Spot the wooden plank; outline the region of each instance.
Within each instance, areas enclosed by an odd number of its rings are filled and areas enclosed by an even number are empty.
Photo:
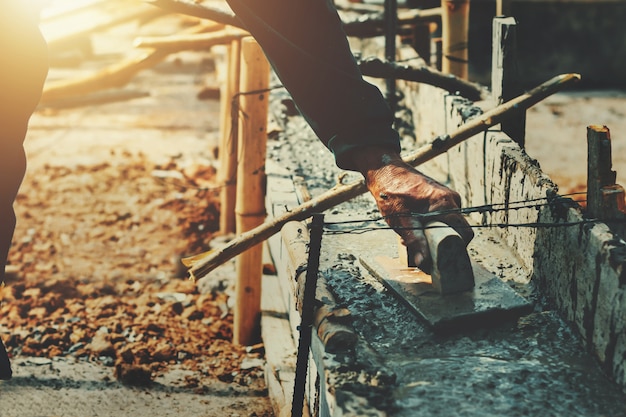
[[[397,259],[381,256],[372,257],[364,256],[359,259],[364,267],[386,286],[415,314],[435,331],[445,332],[475,327],[489,326],[530,312],[532,308],[531,304],[493,274],[476,262],[471,262],[476,283],[474,290],[442,296],[433,286],[431,276],[415,268],[408,268]]]

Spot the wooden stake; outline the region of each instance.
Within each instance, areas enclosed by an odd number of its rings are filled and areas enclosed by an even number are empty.
[[[291,417],[299,417],[303,415],[303,410],[306,386],[306,380],[312,335],[312,329],[316,302],[315,298],[318,278],[321,247],[323,234],[324,218],[324,214],[315,214],[311,223],[311,230],[305,284],[302,306],[299,340],[297,355],[296,372],[292,405]]]
[[[473,101],[477,101],[487,98],[486,89],[479,85],[460,78],[453,75],[444,73],[432,68],[425,66],[419,66],[413,67],[409,65],[381,61],[379,58],[368,58],[358,63],[362,74],[367,76],[381,78],[388,78],[392,75],[395,79],[422,83],[435,86],[466,98]]]
[[[615,231],[623,235],[625,228],[623,222],[626,217],[625,191],[621,185],[615,183],[616,179],[616,172],[612,170],[612,156],[610,132],[607,126],[592,125],[587,127],[588,157],[587,200],[587,211],[590,216],[606,223]]]
[[[265,207],[265,167],[268,107],[268,93],[270,66],[262,50],[253,37],[243,38],[241,45],[241,76],[240,91],[241,113],[239,127],[239,161],[237,175],[236,227],[238,235],[247,232],[262,224],[266,216]],[[252,345],[260,335],[259,331],[262,266],[262,245],[255,245],[237,258],[236,305],[234,315],[234,343],[242,345]]]
[[[172,49],[176,51],[185,50],[206,50],[217,44],[227,44],[234,40],[240,39],[250,35],[247,31],[237,28],[227,27],[223,30],[218,32],[195,34],[175,35],[159,37],[141,37],[136,39],[134,43],[134,47],[141,47],[161,49]]]
[[[236,233],[235,208],[236,201],[237,169],[238,130],[237,115],[239,110],[238,106],[239,100],[235,98],[239,94],[241,40],[233,40],[227,50],[225,79],[222,83],[220,107],[220,121],[221,143],[219,149],[220,168],[219,175],[219,182],[222,186],[220,197],[221,204],[220,213],[220,230],[222,234]]]
[[[181,260],[188,267],[191,278],[197,279],[206,275],[218,266],[229,260],[280,231],[283,225],[290,221],[300,221],[306,219],[314,213],[320,213],[366,192],[367,188],[363,180],[347,184],[339,184],[332,189],[278,217],[272,219],[238,237],[221,249],[200,254]],[[563,74],[555,77],[528,92],[469,121],[450,134],[443,137],[439,137],[419,149],[414,153],[404,158],[407,163],[417,166],[445,152],[460,143],[487,129],[492,126],[500,123],[512,110],[520,108],[528,108],[549,96],[580,80],[580,74]]]
[[[442,72],[452,74],[464,79],[468,79],[468,38],[469,14],[470,0],[442,0],[442,35],[443,43]]]
[[[491,82],[494,104],[498,105],[520,94],[523,90],[519,81],[520,79],[517,63],[517,23],[513,17],[497,17],[493,19],[492,50],[492,73]],[[521,109],[502,122],[501,127],[504,132],[523,148],[525,143],[525,135],[526,115],[525,110]]]
[[[496,16],[511,16],[511,0],[497,0],[496,5]]]
[[[220,7],[214,7],[206,5],[190,0],[142,0],[145,2],[164,9],[170,11],[213,21],[240,28],[245,29],[243,23],[232,12]]]

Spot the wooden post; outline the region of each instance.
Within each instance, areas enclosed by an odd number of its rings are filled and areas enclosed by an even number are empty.
[[[469,14],[470,0],[442,0],[442,71],[446,73],[452,74],[464,79],[468,79],[468,40]]]
[[[396,62],[396,56],[397,16],[397,0],[384,0],[384,11],[385,33],[385,57],[388,62]],[[394,112],[397,106],[396,89],[396,80],[393,76],[386,79],[387,95],[387,101]]]
[[[521,94],[523,90],[519,80],[519,73],[517,65],[517,43],[516,39],[517,25],[514,17],[497,17],[493,19],[492,50],[492,68],[491,87],[495,107]],[[501,130],[509,136],[523,148],[525,143],[525,135],[526,113],[524,109],[515,111],[501,122]]]
[[[241,79],[240,83],[241,99],[238,148],[239,156],[237,175],[236,229],[238,235],[261,225],[266,217],[265,206],[265,170],[268,106],[269,64],[261,48],[252,37],[242,39],[241,48]],[[234,315],[234,343],[242,345],[251,345],[259,339],[260,304],[262,268],[262,244],[257,244],[240,255],[237,260],[236,305]]]
[[[511,16],[511,0],[497,0],[496,5],[496,16]]]
[[[236,233],[235,213],[237,177],[238,122],[237,115],[239,109],[237,95],[239,93],[241,40],[234,40],[227,48],[225,80],[221,82],[220,121],[220,129],[221,141],[219,149],[220,168],[219,175],[219,182],[222,186],[220,194],[220,232],[223,234]]]
[[[587,212],[590,217],[598,219],[606,223],[616,232],[624,236],[625,229],[623,221],[626,217],[625,191],[623,187],[615,183],[616,177],[616,172],[612,170],[612,158],[610,132],[607,126],[592,125],[587,127],[588,157],[587,200]]]
[[[316,300],[315,298],[318,278],[321,246],[323,236],[324,218],[324,214],[314,214],[311,224],[311,230],[303,299],[298,349],[296,363],[296,373],[295,378],[291,417],[298,417],[303,416],[303,409],[305,397],[307,368],[308,368],[314,316]]]
[[[432,44],[431,33],[431,23],[417,23],[413,29],[413,36],[412,43],[413,47],[418,54],[425,62],[426,66],[432,66],[433,62],[432,61],[431,42]]]

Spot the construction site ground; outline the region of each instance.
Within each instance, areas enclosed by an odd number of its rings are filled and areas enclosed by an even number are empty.
[[[231,262],[197,284],[188,280],[179,258],[207,249],[219,227],[215,151],[219,138],[219,101],[215,98],[200,100],[199,93],[217,85],[213,55],[207,51],[176,53],[154,68],[139,73],[123,90],[136,98],[93,105],[41,106],[33,116],[26,143],[29,168],[16,204],[18,223],[9,262],[16,271],[0,290],[0,334],[13,357],[14,379],[0,383],[0,417],[157,415],[168,416],[273,416],[264,379],[264,344],[244,348],[231,344],[234,270]],[[401,364],[403,352],[421,353],[433,373],[457,380],[455,391],[435,393],[424,378],[411,378],[411,365],[398,374],[408,390],[423,393],[423,402],[410,407],[458,415],[446,407],[445,398],[466,401],[469,415],[485,406],[495,415],[548,415],[613,416],[626,415],[623,392],[605,378],[591,356],[581,349],[576,336],[554,311],[540,309],[526,319],[487,335],[461,335],[445,340],[434,339],[380,288],[365,282],[336,282],[332,284],[356,301],[357,328],[375,348],[389,349],[390,335],[403,335],[389,359]],[[585,190],[586,160],[585,126],[605,123],[613,132],[613,158],[618,181],[626,182],[626,93],[617,91],[559,93],[528,112],[527,151],[566,192]],[[106,49],[106,35],[132,42],[138,27],[130,25],[102,34],[104,52],[79,68],[52,68],[51,79],[89,71],[91,66],[116,62],[122,56]],[[347,235],[330,241],[337,253],[350,253],[356,258],[368,242]],[[503,385],[491,378],[495,375],[518,390],[518,396],[493,402]],[[327,167],[311,164],[303,174],[328,180]],[[506,355],[531,358],[514,370],[504,367]],[[290,140],[311,140],[306,128]],[[163,33],[163,23],[142,30]],[[380,321],[367,320],[370,311],[376,311]],[[322,260],[327,269],[335,259]],[[174,28],[179,18],[169,18]]]

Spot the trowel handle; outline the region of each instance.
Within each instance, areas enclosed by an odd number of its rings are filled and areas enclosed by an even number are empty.
[[[460,235],[451,227],[444,223],[435,221],[426,224],[424,231],[429,247],[432,260],[432,271],[427,271],[423,270],[431,275],[433,286],[443,295],[471,290],[474,286],[474,276],[470,258],[467,252],[466,244]]]

